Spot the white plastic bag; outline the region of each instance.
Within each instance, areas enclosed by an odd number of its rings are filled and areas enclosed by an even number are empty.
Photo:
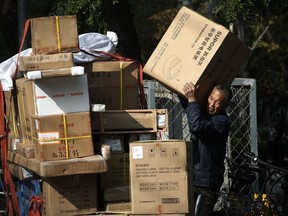
[[[18,54],[17,54],[12,57],[8,59],[0,64],[0,78],[3,90],[4,91],[10,91],[12,88],[13,90],[13,83],[12,79],[15,75],[16,67],[17,62]],[[25,50],[20,53],[20,56],[28,56],[32,53],[32,49],[30,48]]]
[[[116,50],[116,47],[118,43],[118,39],[117,35],[113,32],[107,32],[107,35],[103,35],[99,33],[87,33],[79,35],[79,43],[80,49],[86,51],[84,52],[81,51],[77,53],[73,53],[73,59],[75,63],[80,63],[91,62],[99,60],[106,60],[112,58],[108,56],[98,53],[93,52],[93,50],[98,51],[102,51],[107,53],[114,54]],[[90,53],[91,55],[88,54]]]
[[[109,31],[108,30],[107,35],[105,35],[98,33],[87,33],[79,35],[79,45],[81,49],[88,53],[99,56],[100,57],[95,57],[91,55],[87,54],[83,52],[73,53],[73,57],[74,63],[82,63],[95,61],[100,60],[110,59],[110,57],[106,55],[94,53],[92,50],[107,52],[107,53],[114,54],[118,43],[118,38],[116,33]],[[4,91],[10,91],[13,87],[13,83],[12,79],[14,78],[15,74],[16,66],[17,62],[18,54],[17,54],[12,57],[1,63],[0,64],[0,78],[3,90]],[[21,56],[28,56],[32,54],[32,49],[30,48],[25,50],[20,53]]]

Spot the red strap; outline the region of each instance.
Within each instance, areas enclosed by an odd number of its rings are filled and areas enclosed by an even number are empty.
[[[139,61],[113,54],[102,51],[101,51],[90,49],[90,52],[88,52],[84,50],[81,49],[81,51],[87,54],[101,59],[102,57],[96,54],[98,54],[102,54],[108,56],[109,56],[114,59],[120,61],[133,61],[137,63],[138,64],[139,78],[139,84],[140,98],[141,108],[143,109],[147,109],[147,103],[146,98],[144,92],[144,85],[142,64]],[[95,54],[91,54],[94,53],[96,53]],[[90,53],[91,51],[92,53]]]
[[[7,161],[8,145],[9,123],[9,118],[7,118],[7,123],[5,126],[4,105],[4,94],[1,82],[0,83],[0,107],[1,105],[0,112],[0,136],[1,148],[2,164],[3,176],[5,184],[6,189],[7,207],[9,216],[16,216],[20,215],[20,211],[16,193],[15,190],[14,183],[12,179],[11,174],[9,171]],[[18,68],[18,64],[20,56],[29,26],[30,22],[29,18],[25,24],[24,32],[19,50],[18,56],[16,64],[16,67],[13,79],[14,81],[17,76]],[[11,194],[11,198],[13,199],[10,199],[10,193]]]
[[[34,195],[30,200],[29,210],[28,212],[28,216],[41,216],[42,214],[43,207],[43,203],[41,197]]]
[[[4,94],[1,83],[0,84],[0,99],[1,103],[0,118],[0,131],[1,139],[0,137],[1,146],[2,166],[4,180],[6,189],[7,207],[9,216],[18,215],[20,215],[20,212],[17,198],[13,181],[10,173],[8,167],[7,161],[8,143],[8,122],[5,128],[4,113]],[[10,199],[10,195],[11,193],[12,200]]]
[[[22,50],[25,40],[28,30],[30,23],[30,19],[27,19],[25,23],[25,25],[23,34],[21,42],[19,49],[17,60],[16,65],[15,73],[13,79],[14,80],[16,79],[18,70],[18,63],[20,58],[20,54]]]

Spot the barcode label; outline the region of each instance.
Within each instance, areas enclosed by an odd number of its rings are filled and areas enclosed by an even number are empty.
[[[180,201],[180,199],[178,198],[162,198],[161,201],[162,204],[170,204],[179,203]]]

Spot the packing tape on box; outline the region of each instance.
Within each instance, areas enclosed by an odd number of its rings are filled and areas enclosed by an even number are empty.
[[[61,50],[61,42],[60,37],[59,22],[59,17],[57,16],[55,17],[56,21],[55,19],[56,23],[56,27],[57,41],[57,45],[58,51],[60,54]]]
[[[70,68],[53,69],[47,70],[28,71],[26,74],[27,79],[32,80],[44,78],[54,77],[63,76],[67,76],[71,75],[74,76],[79,75],[83,75],[84,73],[84,67],[82,66],[74,66]]]

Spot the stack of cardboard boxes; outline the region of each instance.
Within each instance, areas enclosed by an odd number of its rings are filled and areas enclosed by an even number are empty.
[[[48,17],[31,19],[31,35],[33,52],[31,56],[21,56],[19,60],[19,68],[24,77],[15,79],[15,85],[16,95],[6,91],[6,100],[7,114],[10,120],[11,132],[9,136],[9,146],[8,159],[11,173],[20,180],[18,193],[21,214],[27,215],[29,202],[28,198],[34,194],[42,196],[45,215],[69,215],[95,213],[104,210],[101,205],[107,193],[106,189],[113,190],[115,184],[109,182],[122,181],[123,172],[120,178],[115,178],[115,169],[126,169],[125,184],[119,185],[130,188],[129,169],[124,168],[129,166],[129,142],[138,140],[157,139],[156,134],[160,131],[167,131],[168,126],[167,109],[140,109],[139,92],[139,63],[132,61],[106,61],[87,63],[80,65],[75,65],[73,61],[73,53],[79,51],[76,16],[64,16],[60,17]],[[101,148],[103,144],[110,146],[111,152],[109,159],[101,156]],[[41,195],[30,181],[41,178]],[[126,160],[126,165],[116,162]],[[125,201],[130,201],[130,197],[126,196]],[[159,117],[165,121],[158,122]]]
[[[139,64],[134,61],[99,61],[74,65],[72,52],[79,52],[76,16],[64,16],[31,19],[31,33],[33,55],[20,58],[20,67],[26,78],[16,79],[16,95],[5,92],[6,113],[10,120],[9,149],[8,161],[11,173],[20,180],[40,178],[45,215],[69,215],[92,214],[98,212],[119,212],[124,215],[131,214],[139,215],[174,214],[181,215],[193,213],[193,204],[191,159],[192,143],[181,140],[158,140],[157,133],[168,131],[168,111],[164,109],[140,109],[139,90]],[[210,21],[187,8],[182,7],[153,53],[144,68],[144,72],[174,91],[183,95],[182,86],[188,80],[200,85],[198,100],[203,103],[212,86],[218,82],[231,83],[250,53],[249,49],[245,46],[225,28]]]
[[[91,123],[87,74],[83,74],[84,68],[74,66],[72,52],[79,51],[77,27],[77,21],[75,16],[64,16],[62,17],[48,17],[31,19],[32,55],[20,57],[19,68],[25,77],[16,79],[15,86],[16,94],[13,102],[15,111],[10,120],[15,120],[17,127],[11,132],[11,145],[8,158],[10,162],[11,172],[22,180],[21,185],[29,185],[30,180],[23,180],[30,177],[42,180],[41,186],[42,190],[40,195],[43,200],[44,215],[68,215],[92,213],[98,210],[97,173],[105,172],[107,168],[106,161],[100,155],[96,155],[94,151]],[[17,190],[21,214],[27,215],[29,201],[24,199],[32,188],[20,186]],[[24,175],[25,171],[31,172],[32,176]]]

